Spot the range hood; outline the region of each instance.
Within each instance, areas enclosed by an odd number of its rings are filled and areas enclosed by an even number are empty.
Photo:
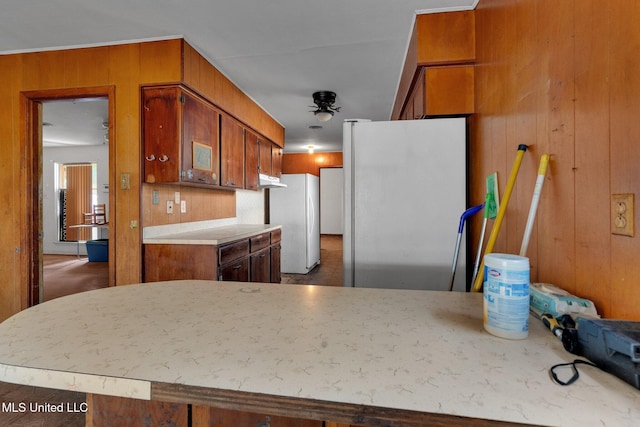
[[[288,186],[280,182],[280,178],[275,176],[271,176],[264,174],[259,174],[259,181],[258,186],[261,188],[285,188]]]

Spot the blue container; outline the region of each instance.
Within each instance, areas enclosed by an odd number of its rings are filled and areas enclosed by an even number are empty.
[[[96,240],[90,240],[86,242],[86,246],[88,257],[89,262],[108,262],[108,239],[98,239]]]

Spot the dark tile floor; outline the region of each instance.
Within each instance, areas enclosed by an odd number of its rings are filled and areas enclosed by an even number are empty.
[[[321,235],[321,242],[320,264],[307,274],[297,274],[283,273],[281,282],[284,284],[305,284],[335,286],[343,286],[343,280],[342,235]]]

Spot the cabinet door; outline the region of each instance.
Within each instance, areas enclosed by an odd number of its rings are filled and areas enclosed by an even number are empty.
[[[270,282],[273,283],[281,283],[281,246],[279,242],[271,247],[271,260],[270,265],[271,263]]]
[[[144,182],[153,183],[180,182],[180,139],[179,130],[180,126],[179,119],[181,113],[180,92],[178,86],[177,87],[143,88],[142,93],[142,105],[144,161]]]
[[[250,261],[248,257],[246,257],[234,261],[228,264],[219,267],[219,275],[218,280],[229,281],[248,282],[250,275]]]
[[[255,282],[264,282],[269,283],[271,280],[271,276],[270,265],[271,261],[270,254],[270,248],[265,249],[255,253],[250,256],[251,266],[251,272],[250,281]]]
[[[282,154],[283,150],[279,146],[272,142],[272,175],[275,176],[280,177],[282,173]]]
[[[220,122],[221,130],[220,150],[221,160],[221,176],[220,181],[222,186],[233,188],[244,188],[244,174],[245,160],[244,137],[244,128],[234,119],[222,113]]]
[[[425,68],[423,89],[424,107],[424,114],[431,116],[444,115],[453,115],[472,114],[474,111],[474,68],[471,64],[461,66],[435,67],[429,67]]]
[[[259,169],[261,174],[272,175],[272,161],[271,142],[263,138],[259,137],[258,141],[259,145]]]
[[[245,133],[245,189],[254,190],[258,189],[259,159],[259,144],[257,135],[246,128]]]
[[[184,91],[181,99],[183,103],[182,148],[182,164],[181,181],[212,185],[217,185],[219,181],[219,113],[209,104]]]

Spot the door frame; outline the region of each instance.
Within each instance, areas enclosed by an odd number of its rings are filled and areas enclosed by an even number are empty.
[[[60,89],[25,91],[21,92],[21,109],[24,127],[22,134],[21,149],[24,154],[21,158],[26,180],[25,202],[26,210],[26,229],[22,239],[22,253],[28,269],[27,281],[23,285],[22,294],[26,296],[26,309],[43,301],[43,247],[42,242],[43,218],[42,205],[43,189],[42,164],[43,160],[42,149],[42,102],[81,98],[104,98],[108,99],[109,123],[108,127],[109,147],[109,187],[114,190],[115,172],[115,86],[110,86],[84,87],[68,89]],[[115,244],[109,244],[109,286],[115,284]],[[115,243],[115,216],[109,213],[110,227],[110,237]],[[109,191],[109,212],[115,212],[115,194]]]

